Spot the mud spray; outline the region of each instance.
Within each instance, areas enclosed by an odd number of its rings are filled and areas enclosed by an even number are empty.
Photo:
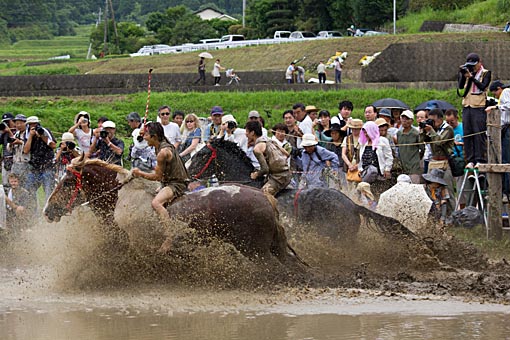
[[[440,233],[429,233],[426,237],[400,238],[377,232],[364,222],[355,241],[334,241],[317,233],[312,225],[303,225],[283,216],[282,220],[290,243],[300,256],[310,267],[305,270],[295,270],[272,260],[247,259],[231,245],[215,239],[209,240],[198,239],[186,225],[176,222],[173,227],[179,231],[175,245],[170,254],[162,255],[155,252],[166,237],[150,207],[150,200],[128,192],[120,196],[128,199],[119,201],[123,209],[122,218],[117,218],[125,238],[104,231],[109,228],[100,224],[87,207],[76,209],[71,216],[63,217],[59,223],[51,224],[40,222],[23,231],[3,239],[0,254],[1,266],[10,272],[9,277],[3,279],[2,290],[8,294],[20,286],[24,287],[23,296],[29,298],[32,293],[81,291],[85,292],[114,289],[139,290],[152,285],[162,285],[176,289],[234,289],[252,293],[259,292],[297,291],[324,287],[371,289],[422,294],[461,295],[475,299],[489,299],[510,302],[510,269],[506,262],[491,263],[472,247]],[[129,205],[134,196],[137,203],[146,202],[140,211]]]

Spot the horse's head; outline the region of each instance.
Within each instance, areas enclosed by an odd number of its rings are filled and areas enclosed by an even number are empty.
[[[205,179],[211,177],[214,173],[220,181],[251,182],[250,174],[254,169],[249,159],[244,151],[240,149],[236,143],[215,138],[211,140],[209,144],[196,153],[192,158],[188,171],[191,177],[198,179]]]
[[[44,215],[49,222],[58,222],[62,216],[68,213],[71,213],[72,209],[79,204],[83,203],[85,200],[84,195],[82,192],[82,183],[81,172],[69,167],[68,170],[59,182],[48,199],[43,211]]]

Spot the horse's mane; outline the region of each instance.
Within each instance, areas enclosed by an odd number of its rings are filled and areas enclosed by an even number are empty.
[[[215,138],[210,141],[211,146],[215,147],[213,148],[221,149],[229,153],[234,155],[240,159],[243,162],[252,166],[251,160],[250,159],[246,154],[237,144],[237,143],[225,140],[223,139]]]
[[[132,176],[131,171],[124,169],[122,166],[106,162],[102,160],[98,159],[88,159],[84,157],[74,158],[71,162],[72,167],[83,167],[87,165],[94,165],[98,166],[117,172],[117,179],[120,183],[124,183],[129,181]]]

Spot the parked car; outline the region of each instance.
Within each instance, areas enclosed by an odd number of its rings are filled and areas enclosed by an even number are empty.
[[[364,36],[369,36],[382,35],[386,35],[390,33],[378,31],[368,31],[366,32],[365,32]]]
[[[200,43],[205,44],[213,43],[217,43],[221,42],[221,39],[219,38],[213,38],[209,39],[204,39],[200,40]]]
[[[343,37],[343,34],[341,32],[337,31],[320,31],[317,36],[319,38],[338,38]]]
[[[291,31],[275,31],[273,39],[288,39],[290,37],[291,33]]]
[[[240,41],[244,41],[245,39],[244,35],[225,35],[224,37],[223,35],[220,42],[229,42]]]
[[[305,31],[295,31],[291,33],[289,38],[292,39],[316,39],[317,37],[313,32]]]
[[[130,56],[134,57],[135,56],[143,56],[154,55],[163,54],[174,53],[175,51],[176,50],[168,45],[161,44],[157,44],[159,45],[152,45],[144,46],[141,48],[135,53],[130,54]]]

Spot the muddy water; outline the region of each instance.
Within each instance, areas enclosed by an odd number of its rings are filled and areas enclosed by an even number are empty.
[[[351,282],[350,273],[341,278],[337,286],[314,284],[315,273],[291,283],[269,274],[272,269],[261,267],[245,259],[228,246],[215,244],[197,250],[192,258],[180,256],[171,261],[138,254],[110,252],[105,250],[102,238],[94,227],[96,221],[84,211],[53,225],[40,224],[3,243],[0,252],[0,339],[262,339],[510,339],[510,306],[503,304],[480,303],[483,299],[457,298],[444,291],[418,292],[378,290],[362,287],[365,282],[377,281],[359,268],[355,270],[355,280]],[[309,240],[298,246],[308,261],[316,266],[328,262],[322,269],[341,271],[331,255],[324,255],[324,243]],[[346,263],[348,254],[336,253],[330,248],[329,253],[341,258],[339,262]],[[437,284],[410,283],[411,287],[424,287],[428,291]],[[372,253],[373,261],[382,254],[390,256],[396,253]],[[392,260],[385,264],[389,271],[394,264]]]

